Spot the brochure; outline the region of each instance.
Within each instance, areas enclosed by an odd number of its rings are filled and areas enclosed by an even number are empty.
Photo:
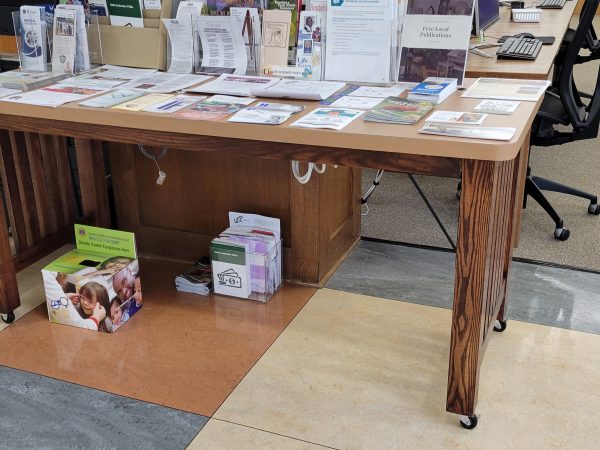
[[[125,89],[120,89],[91,99],[80,103],[80,106],[99,108],[108,108],[145,95],[144,92]]]
[[[288,42],[291,35],[290,31],[292,24],[292,18],[291,11],[267,10],[263,12],[261,56],[260,71],[264,73],[265,66],[287,66],[288,62]]]
[[[396,97],[403,93],[405,90],[410,89],[415,86],[415,83],[399,83],[388,87],[366,86],[358,86],[356,90],[351,93],[352,96],[359,96],[369,97],[386,98],[392,96]]]
[[[552,82],[545,80],[511,79],[493,78],[478,78],[462,95],[461,97],[506,100],[529,101],[538,101]]]
[[[76,31],[76,11],[72,9],[63,8],[67,5],[57,5],[64,7],[62,8],[55,8],[55,18],[53,32],[52,71],[62,73],[73,74],[75,65],[76,39],[75,35]]]
[[[156,72],[156,70],[150,69],[136,69],[124,67],[105,65],[91,72],[80,75],[69,79],[69,83],[80,85],[84,87],[89,87],[93,86],[98,88],[107,89],[112,89],[121,86],[125,83],[142,76],[148,76]]]
[[[258,88],[265,89],[276,84],[280,80],[276,78],[235,75],[223,74],[216,79],[186,91],[190,92],[207,93],[244,96],[252,96],[251,91],[258,89]]]
[[[142,0],[107,0],[107,4],[110,17],[110,23],[114,26],[119,26],[144,27]]]
[[[249,255],[249,244],[232,242],[222,239],[216,238],[211,242],[210,247],[213,275],[215,281],[214,286],[215,293],[235,296],[245,298],[249,297],[252,293],[251,284],[251,277]]]
[[[40,71],[46,71],[47,54],[45,8],[33,6],[21,6],[19,15],[20,19],[21,48],[20,51],[20,65],[23,70]]]
[[[348,95],[340,98],[331,103],[331,106],[336,107],[363,109],[369,110],[373,108],[378,104],[381,103],[382,99],[374,97],[364,97],[360,96]]]
[[[407,98],[415,100],[431,101],[436,104],[440,103],[457,90],[457,84],[458,80],[454,78],[449,78],[429,77],[410,90]]]
[[[295,105],[276,103],[260,102],[257,105],[242,109],[233,115],[229,120],[231,122],[235,122],[259,124],[278,125],[283,123],[289,119],[294,114],[303,110],[305,108],[300,105]]]
[[[187,74],[192,73],[194,69],[194,34],[192,21],[188,18],[176,19],[161,19],[168,33],[169,52],[168,61],[168,72]]]
[[[129,111],[140,111],[146,108],[174,97],[169,94],[156,94],[148,94],[138,98],[131,100],[125,102],[112,107],[112,109],[124,110]]]
[[[325,16],[325,12],[311,11],[303,11],[300,16],[300,26],[298,36],[298,41],[296,59],[296,67],[302,70],[302,74],[304,78],[318,80],[322,79],[323,56],[322,51],[322,41],[324,36]]]
[[[145,77],[139,77],[122,86],[124,88],[144,90],[148,92],[159,93],[170,93],[184,90],[198,84],[211,78],[210,76],[200,75],[195,75],[179,74],[164,72],[157,72]]]
[[[495,140],[510,141],[516,132],[516,128],[492,127],[474,127],[455,125],[447,125],[426,123],[424,127],[419,131],[420,133],[456,137],[479,139]]]
[[[262,35],[259,13],[257,8],[237,7],[231,7],[230,10],[231,17],[234,17],[242,31],[242,35],[246,49],[247,59],[247,65],[246,74],[253,75],[260,75],[260,54]]]
[[[491,114],[508,115],[512,114],[517,108],[520,104],[520,101],[512,101],[490,100],[483,100],[477,105],[473,108],[474,111],[479,112]]]
[[[282,79],[275,84],[268,86],[256,86],[250,90],[251,95],[260,97],[285,98],[307,100],[322,100],[330,96],[334,93],[345,87],[345,83],[341,82],[300,80]]]
[[[28,91],[36,89],[56,83],[68,77],[69,75],[62,73],[27,71],[19,69],[5,72],[0,72],[0,87],[8,89],[14,89],[20,91]]]
[[[332,0],[327,4],[326,25],[327,35],[325,75],[325,79],[330,80],[382,83],[389,83],[391,75],[391,60],[392,42],[396,33],[394,26],[398,3],[394,1],[382,0],[356,0],[350,1]]]
[[[341,108],[323,108],[319,107],[312,111],[300,119],[290,125],[295,127],[316,128],[320,128],[338,130],[342,129],[363,114],[364,111]]]
[[[143,111],[147,112],[167,114],[173,113],[187,107],[202,101],[206,99],[206,96],[199,96],[177,95],[177,96],[154,105],[144,109]]]
[[[44,106],[55,107],[71,102],[84,100],[90,97],[106,92],[105,90],[94,88],[86,88],[66,83],[60,83],[58,84],[46,87],[36,90],[3,98],[0,101],[6,101],[10,102]]]
[[[434,104],[430,102],[412,100],[396,97],[388,97],[380,103],[372,110],[367,113],[364,120],[367,121],[387,123],[413,124],[417,122],[433,108]]]
[[[286,44],[286,47],[293,47],[296,42],[297,33],[298,15],[298,9],[300,6],[296,0],[268,0],[268,7],[262,8],[265,10],[263,13],[263,21],[264,19],[264,12],[267,10],[271,10],[275,11],[279,10],[283,12],[289,12],[290,18],[289,37]]]
[[[190,108],[176,113],[175,117],[198,120],[219,121],[236,112],[255,101],[254,99],[247,99],[222,95],[215,95],[200,103],[195,104]]]
[[[397,79],[401,81],[413,81],[420,82],[429,77],[457,78],[459,86],[463,82],[467,59],[474,7],[475,1],[451,0],[408,0],[406,12],[403,25],[400,58],[400,67]]]
[[[75,55],[73,69],[71,73],[78,73],[90,70],[91,66],[90,62],[86,23],[86,18],[84,8],[82,4],[60,4],[55,7],[54,15],[56,24],[56,17],[62,17],[62,11],[72,11],[75,15],[74,29],[75,43]],[[68,32],[69,28],[69,23],[62,27],[62,33]],[[57,49],[57,43],[53,41],[53,56]]]
[[[226,73],[240,75],[245,75],[248,62],[247,55],[241,28],[236,18],[229,16],[199,16],[196,21],[196,25],[202,47],[202,62],[200,71],[204,73],[215,74],[221,74]]]
[[[471,125],[481,125],[488,114],[463,112],[447,111],[434,111],[425,121],[429,123],[449,123]]]

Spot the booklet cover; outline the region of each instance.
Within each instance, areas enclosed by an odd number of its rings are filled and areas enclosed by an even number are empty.
[[[401,81],[415,81],[419,82],[430,76],[450,78],[457,78],[460,86],[464,77],[468,52],[474,5],[474,0],[408,0],[402,35],[400,58],[400,68],[397,79]]]
[[[233,97],[222,95],[216,95],[204,101],[196,104],[190,108],[176,113],[175,116],[180,118],[198,120],[219,121],[236,112],[255,101],[255,99],[249,99]]]
[[[296,67],[302,71],[302,78],[318,80],[322,80],[323,58],[322,37],[324,36],[325,16],[325,12],[313,11],[302,11],[300,18],[300,27],[298,35],[298,42],[296,58]]]
[[[292,17],[290,11],[267,10],[263,13],[262,36],[262,42],[260,54],[260,70],[263,74],[266,66],[286,66],[288,62],[288,41],[290,34]]]
[[[107,5],[110,17],[110,21],[111,25],[121,26],[144,27],[144,24],[142,10],[143,12],[142,0],[107,0]]]
[[[516,128],[502,127],[476,127],[456,125],[449,125],[426,123],[424,127],[419,131],[420,133],[456,137],[479,139],[493,140],[510,141],[516,132]]]
[[[457,81],[456,79],[450,79],[430,77],[410,90],[410,94],[426,95],[433,96],[438,96],[442,94],[445,90],[451,90],[456,87]]]
[[[290,125],[292,126],[310,128],[320,128],[337,130],[341,130],[365,112],[365,111],[342,108],[317,108],[308,114]]]
[[[413,124],[417,122],[431,110],[434,106],[433,102],[411,100],[397,97],[388,97],[376,106],[373,110],[368,112],[365,117],[365,121],[381,122],[388,123],[394,123]]]

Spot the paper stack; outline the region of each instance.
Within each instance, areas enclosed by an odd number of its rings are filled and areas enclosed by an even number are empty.
[[[453,78],[447,78],[429,77],[409,91],[407,98],[412,100],[427,101],[436,104],[440,103],[457,90],[457,79]]]
[[[372,110],[367,112],[364,121],[388,123],[409,124],[413,124],[417,122],[434,107],[433,103],[425,101],[420,101],[412,100],[396,97],[388,97],[380,103]]]
[[[175,284],[177,291],[198,294],[205,296],[209,294],[212,288],[212,272],[209,258],[205,257],[200,260],[180,274],[175,277]]]
[[[37,72],[21,70],[16,70],[0,73],[0,87],[22,91],[28,91],[38,89],[55,83],[68,77],[68,74],[47,72]]]

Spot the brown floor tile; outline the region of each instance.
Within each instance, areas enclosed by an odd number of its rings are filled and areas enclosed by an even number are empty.
[[[175,293],[173,277],[185,266],[171,263],[143,261],[141,273],[144,296],[144,307],[133,319],[112,335],[49,323],[45,303],[0,333],[0,364],[44,375],[98,389],[207,416],[211,416],[238,383],[315,292],[314,288],[288,284],[266,304],[217,296],[206,297]]]

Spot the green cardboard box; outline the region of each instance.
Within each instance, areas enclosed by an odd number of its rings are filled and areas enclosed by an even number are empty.
[[[76,224],[75,228],[76,248],[50,263],[42,270],[48,313],[51,322],[111,333],[115,331],[127,321],[141,308],[143,304],[137,254],[134,234],[126,232]]]

